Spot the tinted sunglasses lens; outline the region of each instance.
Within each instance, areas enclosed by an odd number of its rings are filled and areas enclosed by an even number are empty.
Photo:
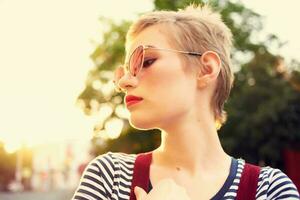
[[[136,76],[140,70],[142,66],[144,58],[144,53],[143,46],[140,46],[136,48],[132,54],[130,59],[129,66],[130,73],[134,76]]]

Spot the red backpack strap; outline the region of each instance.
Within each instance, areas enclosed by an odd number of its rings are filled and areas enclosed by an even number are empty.
[[[135,186],[138,186],[142,188],[147,192],[148,192],[149,182],[149,178],[150,166],[152,159],[152,152],[148,152],[146,153],[142,153],[137,155],[134,166],[133,176],[132,180],[130,196],[130,200],[136,200],[136,195],[135,197],[134,190]]]
[[[243,171],[241,177],[237,193],[237,200],[255,200],[256,193],[258,182],[260,170],[260,167],[258,166],[246,163],[245,163]]]

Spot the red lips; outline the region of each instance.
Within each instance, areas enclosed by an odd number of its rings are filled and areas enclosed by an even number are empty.
[[[141,97],[136,96],[132,95],[129,95],[125,97],[126,105],[128,106],[139,102],[144,99]]]

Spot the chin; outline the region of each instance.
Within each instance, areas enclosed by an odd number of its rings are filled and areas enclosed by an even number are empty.
[[[134,128],[140,130],[150,130],[155,128],[155,127],[152,122],[148,120],[148,121],[143,120],[139,119],[131,119],[130,117],[129,121],[130,125]]]

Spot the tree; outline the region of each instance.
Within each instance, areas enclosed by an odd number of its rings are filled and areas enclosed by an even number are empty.
[[[0,142],[0,163],[1,161],[0,170],[0,191],[7,191],[8,189],[8,185],[15,177],[16,159],[16,154],[9,154],[5,151],[4,147],[4,143]]]
[[[151,130],[146,134],[135,134],[142,131],[135,130],[131,127],[126,119],[118,113],[118,109],[123,109],[122,102],[124,97],[124,93],[118,93],[114,90],[114,86],[112,82],[113,76],[113,70],[118,66],[122,65],[124,60],[124,52],[125,36],[131,22],[127,21],[123,21],[122,23],[118,24],[109,19],[101,18],[100,20],[103,25],[109,27],[108,31],[103,36],[103,43],[97,47],[91,55],[91,57],[95,64],[95,68],[89,72],[84,91],[79,95],[78,100],[79,105],[81,105],[85,113],[89,115],[99,111],[103,106],[109,106],[112,110],[111,114],[103,120],[99,120],[94,129],[94,137],[92,141],[93,147],[92,152],[96,155],[109,151],[120,151],[130,153],[130,152],[135,153],[152,149],[159,145],[160,138],[157,130]],[[116,139],[106,139],[103,137],[105,124],[110,122],[111,119],[117,119],[123,119],[124,124],[121,135]],[[97,87],[97,85],[101,85],[101,87]]]

